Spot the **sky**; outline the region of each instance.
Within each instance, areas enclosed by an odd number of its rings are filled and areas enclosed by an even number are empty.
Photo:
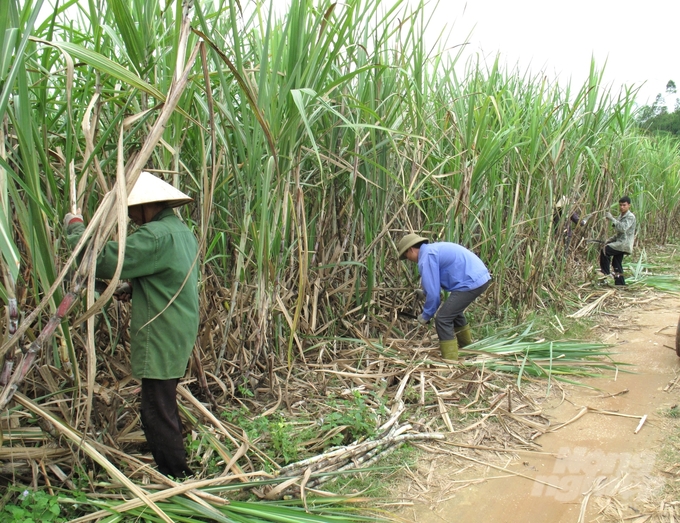
[[[451,45],[463,43],[471,32],[467,50],[484,56],[491,63],[499,52],[501,60],[511,66],[518,65],[520,71],[543,72],[549,77],[565,81],[571,78],[573,86],[580,87],[588,76],[592,57],[599,69],[605,68],[603,82],[617,93],[622,85],[641,87],[636,101],[643,106],[651,104],[659,92],[664,95],[672,110],[675,97],[665,96],[666,83],[672,78],[680,88],[680,56],[678,24],[680,20],[680,0],[650,0],[634,2],[630,0],[441,0],[435,8],[435,0],[426,3],[426,11],[436,13],[426,34],[426,43],[431,36],[433,43],[443,27],[452,30],[447,41]],[[413,6],[420,0],[406,0]]]

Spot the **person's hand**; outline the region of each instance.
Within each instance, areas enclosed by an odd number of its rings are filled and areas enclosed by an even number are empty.
[[[429,323],[429,320],[424,318],[423,314],[422,313],[418,315],[417,319],[418,323],[422,325],[427,325],[425,324]]]
[[[119,283],[116,288],[113,295],[116,299],[122,302],[130,302],[132,293],[132,288],[129,283],[123,282],[125,283]]]
[[[414,292],[415,295],[418,299],[423,300],[425,299],[426,295],[423,289],[416,289]]]
[[[605,214],[605,218],[608,220],[613,221],[614,219],[613,215],[609,212],[606,212]]]
[[[72,222],[76,222],[78,221],[83,222],[83,218],[81,214],[77,213],[76,214],[68,212],[64,217],[64,220],[63,225],[65,230]]]

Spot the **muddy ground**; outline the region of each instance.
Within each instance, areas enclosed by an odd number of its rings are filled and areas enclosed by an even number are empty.
[[[501,466],[528,477],[524,478],[488,467],[464,463],[446,456],[430,454],[422,457],[405,486],[402,497],[403,507],[399,514],[404,519],[421,523],[492,521],[498,523],[523,523],[610,521],[602,510],[618,512],[627,521],[645,521],[648,513],[651,499],[658,499],[664,483],[670,477],[661,471],[657,454],[668,442],[669,430],[677,430],[664,413],[680,402],[680,359],[671,348],[675,346],[675,331],[680,313],[680,299],[663,295],[614,314],[605,313],[595,318],[599,325],[593,331],[593,337],[615,344],[616,359],[630,364],[630,373],[619,372],[603,378],[583,380],[596,389],[568,385],[564,387],[565,397],[555,393],[542,406],[553,427],[571,420],[587,407],[638,417],[629,417],[599,413],[591,410],[556,432],[545,434],[536,440],[544,454],[526,452],[490,455],[478,453],[479,460]],[[622,300],[633,300],[633,292],[622,290]],[[677,507],[660,507],[680,515],[679,503]],[[637,434],[640,417],[647,415],[646,420]]]

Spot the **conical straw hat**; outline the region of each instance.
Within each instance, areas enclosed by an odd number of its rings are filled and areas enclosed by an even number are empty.
[[[556,208],[560,208],[564,207],[570,203],[569,198],[563,195],[557,202],[555,205]]]
[[[143,171],[128,196],[128,206],[138,205],[156,202],[166,202],[171,207],[177,207],[186,204],[193,200],[185,194],[166,182],[148,172]]]
[[[410,233],[405,236],[398,242],[397,247],[399,258],[402,259],[405,257],[404,255],[407,250],[411,247],[419,243],[424,242],[428,243],[427,239],[419,235],[414,233]]]

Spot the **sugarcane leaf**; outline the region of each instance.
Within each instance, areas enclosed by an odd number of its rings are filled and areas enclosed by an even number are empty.
[[[2,254],[3,260],[10,272],[13,281],[16,281],[20,267],[20,260],[17,248],[12,238],[12,232],[7,221],[5,212],[0,213],[0,251]]]
[[[7,75],[10,66],[17,37],[19,36],[19,32],[17,28],[8,27],[4,28],[6,20],[2,20],[2,15],[7,13],[2,13],[1,11],[9,6],[9,2],[3,2],[0,6],[0,34],[4,35],[4,39],[1,43],[0,50],[0,81],[4,81]]]
[[[23,9],[27,10],[31,9],[26,26],[24,27],[21,39],[15,53],[15,59],[8,75],[4,76],[4,82],[2,86],[2,91],[0,91],[0,118],[3,118],[6,110],[10,94],[14,86],[15,81],[19,73],[19,69],[23,61],[23,57],[30,35],[43,3],[43,0],[37,0],[35,6],[28,2]],[[9,2],[6,0],[3,3],[9,9]],[[3,56],[10,52],[3,49]],[[8,25],[10,23],[4,22]]]
[[[125,44],[125,48],[132,64],[140,76],[145,68],[145,64],[146,60],[142,32],[134,20],[129,8],[129,3],[123,0],[108,0],[109,7],[114,16],[117,28]]]
[[[297,107],[307,133],[308,137],[312,144],[312,147],[316,155],[320,170],[323,171],[323,164],[319,153],[319,149],[313,134],[311,126],[307,116],[307,108],[306,99],[313,99],[316,97],[316,93],[311,89],[295,89],[291,91],[291,95]],[[306,95],[304,100],[302,95]]]
[[[56,47],[66,53],[86,63],[92,67],[119,80],[129,86],[140,90],[152,96],[159,102],[165,101],[165,95],[156,88],[143,80],[140,77],[124,67],[101,54],[74,43],[63,41],[48,41],[37,38],[30,38],[33,40],[48,45]]]
[[[175,497],[168,500],[188,510],[190,514],[194,514],[202,516],[209,519],[209,520],[224,523],[232,523],[232,520],[228,516],[224,515],[215,507],[207,507],[194,501],[180,497]]]

